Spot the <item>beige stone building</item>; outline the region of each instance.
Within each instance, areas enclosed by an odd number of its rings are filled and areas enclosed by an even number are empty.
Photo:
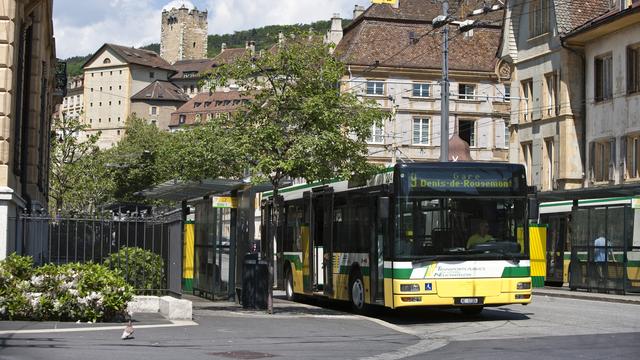
[[[501,60],[514,65],[511,86],[512,102],[510,148],[509,161],[522,163],[526,166],[528,181],[542,191],[567,190],[581,188],[586,180],[585,158],[585,111],[583,59],[579,53],[564,46],[562,37],[589,20],[607,12],[615,1],[601,0],[584,0],[578,9],[573,7],[571,2],[556,0],[512,0],[507,3],[502,44],[499,53]]]
[[[173,67],[157,54],[151,51],[137,49],[111,44],[105,44],[86,62],[83,68],[84,72],[84,120],[89,126],[86,136],[101,130],[101,136],[98,142],[99,148],[108,148],[116,144],[123,136],[127,118],[132,112],[131,97],[140,92],[155,81],[167,81],[174,72]]]
[[[56,64],[55,41],[53,35],[52,8],[53,0],[0,0],[0,260],[13,251],[23,251],[22,244],[19,240],[21,231],[16,225],[16,219],[25,209],[36,210],[47,209],[47,200],[49,158],[50,121],[55,105],[61,103],[62,96],[54,96]]]
[[[178,0],[170,3],[163,8],[161,28],[161,57],[173,65],[176,61],[188,60],[206,59],[207,51],[208,23],[206,10],[200,11],[189,1]]]
[[[84,90],[83,83],[84,80],[82,75],[69,78],[67,84],[67,93],[59,106],[55,116],[61,116],[66,118],[71,117],[80,117],[84,111],[84,105],[83,94]]]
[[[640,100],[640,1],[623,0],[620,7],[615,7],[607,14],[591,21],[567,35],[565,44],[583,55],[585,60],[584,73],[585,79],[586,109],[585,130],[587,149],[586,155],[587,173],[586,187],[606,189],[612,187],[634,185],[640,184]]]
[[[425,36],[433,32],[431,21],[441,13],[441,4],[420,0],[400,0],[397,7],[384,4],[373,4],[362,13],[360,7],[354,10],[355,19],[347,26],[335,50],[335,54],[347,65],[348,71],[343,80],[343,91],[352,91],[367,99],[373,99],[392,115],[382,126],[372,128],[373,135],[369,140],[369,157],[371,161],[387,164],[396,162],[437,161],[440,155],[441,92],[439,83],[442,77],[441,35]],[[508,156],[508,137],[507,126],[510,114],[508,96],[505,90],[509,74],[502,76],[496,56],[501,34],[501,14],[495,13],[482,18],[491,24],[475,29],[470,34],[454,36],[458,31],[456,26],[451,26],[450,57],[450,102],[449,135],[456,134],[470,145],[471,159],[478,161],[506,161]],[[334,16],[331,30],[325,41],[339,38],[337,31],[339,18]],[[471,1],[477,5],[482,6],[482,1]]]
[[[140,118],[146,119],[148,123],[155,124],[160,130],[170,130],[169,125],[171,118],[171,114],[183,105],[191,98],[175,85],[168,81],[161,81],[157,80],[136,94],[131,97],[131,108],[132,114]]]

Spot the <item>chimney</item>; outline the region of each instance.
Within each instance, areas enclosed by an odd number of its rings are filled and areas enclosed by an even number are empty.
[[[325,37],[325,43],[336,45],[339,43],[343,36],[342,20],[339,13],[334,13],[331,19],[331,28],[327,33]]]
[[[353,12],[353,19],[355,19],[359,16],[363,14],[365,10],[364,6],[356,5],[355,6]]]
[[[221,45],[221,52],[224,52],[226,50],[227,46],[227,44],[223,42]]]

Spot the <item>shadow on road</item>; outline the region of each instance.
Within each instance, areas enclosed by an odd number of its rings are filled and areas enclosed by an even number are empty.
[[[379,319],[397,325],[413,325],[418,324],[441,323],[500,321],[519,321],[529,319],[530,312],[526,311],[526,307],[522,306],[522,312],[505,306],[500,307],[490,307],[486,308],[478,315],[466,315],[456,308],[439,308],[389,309],[382,307],[374,307],[365,316]],[[345,302],[324,299],[303,297],[297,301],[304,304],[315,306],[311,308],[300,308],[294,305],[291,306],[291,312],[300,311],[303,313],[316,315],[353,313],[349,303]],[[285,308],[278,307],[278,311]],[[284,298],[280,298],[285,302]]]

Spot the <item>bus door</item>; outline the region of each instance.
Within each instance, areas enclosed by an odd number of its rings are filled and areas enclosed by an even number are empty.
[[[312,202],[313,204],[313,263],[315,290],[318,291],[322,290],[324,294],[328,296],[333,294],[333,273],[332,269],[333,241],[332,237],[333,229],[333,189],[328,187],[324,187],[319,189],[314,189]]]
[[[302,236],[302,255],[303,277],[303,289],[305,293],[309,294],[313,292],[315,287],[314,272],[314,238],[316,230],[315,229],[315,210],[314,212],[315,199],[312,198],[311,193],[307,191],[303,193],[304,204],[305,208],[305,223],[308,224],[308,236]]]
[[[390,202],[388,197],[384,196],[370,198],[370,204],[371,213],[370,217],[374,223],[371,230],[370,265],[371,303],[384,304],[384,254],[383,249],[389,229],[389,206]]]
[[[547,241],[546,252],[547,268],[545,281],[552,285],[562,286],[563,282],[565,245],[567,240],[568,230],[567,232],[568,226],[567,225],[568,219],[566,214],[554,214],[546,218],[544,222],[547,224]]]

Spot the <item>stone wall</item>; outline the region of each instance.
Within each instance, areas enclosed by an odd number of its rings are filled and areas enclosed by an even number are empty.
[[[168,62],[172,64],[180,60],[184,60],[201,59],[206,58],[207,50],[208,23],[206,11],[190,10],[185,8],[175,9],[175,8],[168,11],[163,11],[162,15],[161,34],[161,56]]]
[[[46,208],[48,203],[47,195],[49,162],[50,120],[55,107],[62,99],[54,98],[53,93],[56,61],[52,17],[52,0],[34,1],[0,0],[0,260],[10,252],[20,250],[21,242],[15,240],[21,236],[12,219],[28,206],[34,209]]]

